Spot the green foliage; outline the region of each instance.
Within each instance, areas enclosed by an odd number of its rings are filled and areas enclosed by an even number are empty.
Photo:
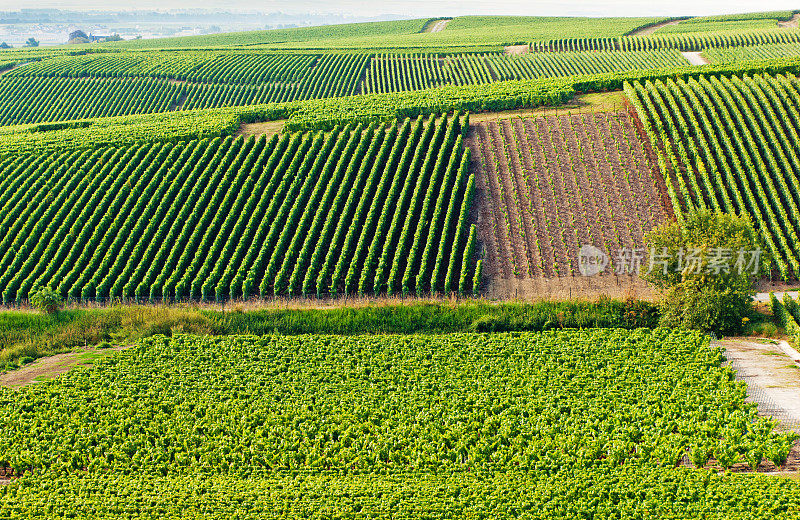
[[[709,517],[710,510],[730,518],[774,515],[797,507],[797,483],[782,479],[727,475],[672,467],[689,447],[710,446],[725,466],[738,457],[781,456],[794,437],[772,432],[773,422],[758,417],[754,406],[744,403],[745,389],[721,363],[722,354],[698,333],[640,329],[434,336],[173,337],[155,337],[95,364],[91,370],[77,370],[19,392],[0,388],[0,463],[24,477],[0,489],[0,506],[10,517],[60,513],[106,517],[158,511],[160,516],[228,513],[233,502],[240,517],[326,517],[325,512],[368,508],[376,518],[437,510],[449,517],[466,517],[477,511],[504,518],[527,509],[533,518],[592,516],[600,506],[608,513]]]
[[[788,43],[784,44],[776,44],[733,47],[715,48],[709,48],[703,51],[703,55],[712,63],[717,64],[729,64],[746,61],[776,59],[791,57],[795,57],[800,55],[800,43]]]
[[[6,303],[25,300],[35,285],[51,285],[62,297],[74,299],[121,298],[219,300],[237,297],[284,295],[291,277],[307,280],[303,290],[323,294],[355,293],[356,285],[345,286],[343,274],[352,270],[351,280],[360,277],[362,266],[353,259],[353,241],[377,240],[383,246],[385,235],[362,229],[362,218],[367,202],[384,207],[386,185],[415,186],[420,171],[454,169],[464,153],[462,141],[454,139],[459,130],[457,117],[431,118],[440,128],[449,128],[448,144],[440,148],[437,142],[413,143],[406,132],[401,134],[384,126],[332,132],[257,139],[232,138],[100,149],[91,151],[10,158],[0,164],[6,175],[0,200],[9,210],[0,227],[0,290]],[[408,235],[415,228],[413,258],[422,257],[424,244],[436,242],[446,222],[441,217],[430,223],[435,208],[442,211],[449,193],[464,194],[464,177],[451,175],[446,181],[425,182],[418,196],[428,205],[406,214],[403,207],[388,206],[383,212],[406,219]],[[390,149],[405,147],[432,158],[430,162],[402,170],[381,166]],[[400,274],[405,267],[406,251],[387,243],[384,260]],[[432,270],[430,262],[413,261],[408,268],[407,275],[428,280]],[[24,193],[39,194],[38,204],[29,204]],[[48,182],[52,171],[60,172],[56,181]],[[298,228],[307,230],[312,216],[311,233],[297,233]],[[467,214],[472,200],[463,201]],[[461,258],[465,245],[454,251]],[[419,293],[430,290],[420,283]],[[305,241],[300,249],[296,235]]]
[[[736,21],[763,20],[778,20],[785,21],[790,19],[798,11],[786,10],[781,11],[776,11],[758,12],[734,14],[716,15],[691,18],[682,22],[682,24],[690,25],[695,24],[701,24]]]
[[[452,304],[425,303],[385,304],[324,309],[280,308],[244,311],[235,306],[233,311],[222,312],[189,308],[157,306],[119,306],[96,309],[68,309],[52,315],[15,311],[0,312],[0,366],[27,356],[36,358],[72,349],[79,346],[110,343],[127,344],[157,333],[168,335],[184,332],[204,333],[218,335],[241,334],[363,334],[386,333],[402,334],[480,331],[539,331],[559,328],[614,327],[631,328],[656,326],[658,318],[656,307],[646,302],[624,302],[605,300],[597,302],[544,302],[533,304],[512,303],[494,304],[475,302]]]
[[[30,297],[30,302],[33,307],[45,313],[50,314],[56,313],[60,309],[63,304],[63,299],[61,295],[50,286],[42,286],[44,287],[34,288]]]
[[[636,107],[659,157],[663,178],[672,180],[666,184],[677,216],[680,220],[684,212],[700,209],[748,215],[765,244],[774,264],[784,278],[795,276],[800,270],[800,200],[797,189],[797,175],[800,169],[796,151],[799,144],[800,121],[792,100],[799,97],[794,76],[772,76],[764,75],[727,78],[712,75],[695,80],[659,81],[629,84],[625,91]]]
[[[800,308],[797,302],[787,293],[784,294],[783,302],[777,299],[773,293],[770,293],[771,306],[772,310],[773,318],[777,325],[785,329],[786,333],[796,345],[800,345]]]
[[[695,210],[686,215],[682,223],[672,222],[653,229],[644,237],[652,256],[650,260],[654,268],[645,275],[645,279],[663,292],[662,325],[678,326],[727,334],[739,332],[744,328],[742,318],[748,315],[754,294],[753,281],[763,272],[768,260],[761,253],[761,241],[747,217],[704,210]]]
[[[23,479],[0,488],[0,507],[11,518],[52,517],[61,512],[106,520],[157,512],[159,519],[183,519],[190,512],[209,519],[278,519],[298,517],[321,520],[337,517],[358,517],[366,512],[374,519],[425,518],[435,511],[438,518],[522,518],[544,520],[556,518],[701,518],[707,520],[768,520],[793,518],[798,507],[799,484],[789,478],[731,473],[722,475],[690,469],[653,469],[624,466],[617,468],[567,468],[553,475],[516,471],[488,475],[471,472],[404,475],[336,474],[286,475],[242,479],[225,475],[200,475],[157,477],[147,474],[129,476],[82,474]]]
[[[662,450],[674,444],[680,452],[700,442],[714,442],[717,459],[724,465],[745,453],[752,441],[758,446],[791,441],[762,427],[753,406],[744,404],[745,390],[720,366],[721,356],[700,334],[641,329],[636,331],[608,330],[564,331],[556,333],[387,337],[381,336],[340,337],[328,336],[206,338],[187,336],[151,338],[88,371],[72,371],[54,382],[36,386],[21,394],[4,394],[0,406],[8,426],[0,432],[0,464],[20,473],[28,469],[46,469],[70,473],[86,468],[91,473],[136,474],[144,470],[164,476],[196,473],[262,476],[281,471],[363,473],[434,471],[446,473],[470,468],[477,471],[521,470],[555,472],[563,467],[672,466],[672,455]],[[625,392],[609,395],[597,379],[611,381]],[[414,421],[421,409],[443,420]],[[501,404],[507,388],[516,392],[515,404]],[[69,439],[80,430],[87,448],[81,448]],[[617,459],[606,456],[618,443],[625,447]],[[521,418],[534,414],[545,422],[539,426]],[[236,456],[247,445],[256,449],[248,458]],[[288,423],[279,419],[290,410],[297,420]],[[358,396],[342,417],[341,405]],[[21,424],[27,424],[25,436],[13,435]],[[432,383],[426,391],[419,391],[418,380]],[[546,457],[547,445],[564,447]],[[397,441],[411,436],[422,442],[406,444]],[[109,420],[125,410],[127,421]],[[243,422],[229,420],[238,416],[257,418]],[[55,427],[63,434],[55,438],[49,432]],[[572,435],[586,440],[570,444]],[[138,390],[146,381],[148,393]],[[703,403],[694,409],[686,402]],[[750,430],[761,432],[751,440]],[[640,426],[630,431],[629,421]]]

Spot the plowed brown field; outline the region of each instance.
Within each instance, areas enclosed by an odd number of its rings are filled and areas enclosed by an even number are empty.
[[[467,142],[471,149],[478,190],[476,203],[480,243],[484,260],[483,273],[490,286],[513,288],[517,296],[528,296],[557,280],[565,287],[594,287],[596,292],[605,293],[608,286],[623,286],[615,273],[620,264],[614,259],[622,248],[644,248],[643,235],[667,218],[660,175],[652,160],[648,144],[641,140],[631,117],[626,111],[486,121],[473,124]],[[611,264],[589,284],[578,270],[578,251],[582,245],[592,245],[609,254]],[[624,274],[625,285],[644,288],[639,280]],[[587,295],[585,290],[579,290],[576,295]]]

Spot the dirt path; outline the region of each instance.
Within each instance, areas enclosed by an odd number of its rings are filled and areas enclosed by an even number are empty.
[[[435,33],[443,31],[448,23],[449,23],[450,19],[444,20],[438,20],[432,23],[428,23],[425,27],[422,32],[425,33]]]
[[[279,120],[275,121],[272,121],[256,123],[243,123],[235,135],[241,135],[246,137],[264,135],[270,137],[275,134],[279,134],[282,130],[285,122],[285,120]]]
[[[97,349],[93,347],[78,351],[41,358],[16,370],[0,374],[0,386],[10,387],[14,390],[30,384],[53,378],[67,372],[76,367],[83,366],[90,366],[97,361],[127,348],[125,345],[113,348],[105,349]]]
[[[755,297],[755,301],[761,303],[771,303],[770,292],[758,292]],[[800,292],[796,290],[792,291],[788,291],[789,296],[795,299],[800,300]],[[782,302],[784,297],[785,292],[776,291],[774,293],[777,299]]]
[[[645,36],[650,35],[654,33],[658,30],[664,27],[679,24],[682,20],[672,20],[674,21],[664,22],[648,26],[632,32],[625,36]]]
[[[512,46],[506,46],[504,50],[504,55],[522,55],[526,54],[530,52],[530,45],[516,45]]]
[[[800,433],[800,364],[789,357],[784,349],[788,346],[772,340],[731,339],[715,342],[725,350],[725,356],[735,371],[737,379],[746,382],[748,389],[748,401],[757,403],[760,415],[772,417],[780,421],[782,428],[795,430]]]
[[[800,14],[794,14],[790,20],[783,22],[780,21],[777,23],[778,27],[785,28],[798,28],[800,25]]]
[[[700,66],[702,65],[706,65],[710,63],[706,58],[702,56],[700,52],[692,52],[686,51],[681,53],[686,60],[692,65]]]

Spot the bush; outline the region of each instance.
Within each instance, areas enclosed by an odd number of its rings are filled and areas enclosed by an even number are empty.
[[[23,365],[25,365],[33,362],[34,360],[34,358],[30,356],[25,356],[20,359],[20,363]]]
[[[42,287],[35,290],[34,291],[30,299],[32,305],[37,309],[48,314],[54,314],[60,309],[63,303],[61,295],[56,291],[50,287]]]
[[[643,277],[662,292],[661,324],[670,327],[678,327],[725,334],[740,334],[748,322],[744,318],[753,314],[752,299],[755,294],[753,281],[768,267],[769,259],[764,256],[751,255],[752,251],[764,252],[760,239],[748,217],[703,210],[689,212],[682,223],[672,222],[655,228],[644,237],[651,254],[656,253],[659,258],[651,257],[648,265],[655,266]],[[737,266],[736,261],[741,257],[747,261],[757,258],[753,266]],[[722,251],[730,254],[723,264],[728,266],[727,270],[719,267]]]

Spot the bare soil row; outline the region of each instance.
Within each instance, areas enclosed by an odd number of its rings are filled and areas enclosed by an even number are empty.
[[[629,114],[622,111],[478,122],[472,126],[467,142],[471,149],[478,190],[477,205],[479,239],[484,260],[484,276],[493,279],[565,278],[579,276],[578,251],[582,245],[593,245],[610,255],[610,264],[605,274],[610,275],[621,263],[614,258],[622,248],[643,249],[645,233],[668,218],[662,192],[660,175]]]

